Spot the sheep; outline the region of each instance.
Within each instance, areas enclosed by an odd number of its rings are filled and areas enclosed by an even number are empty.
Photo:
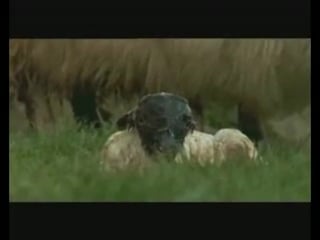
[[[30,99],[33,94],[30,85],[36,85],[45,92],[53,91],[62,97],[67,97],[71,103],[74,112],[77,119],[82,122],[97,123],[102,115],[107,121],[111,115],[110,108],[105,108],[104,103],[114,92],[125,98],[129,98],[134,95],[142,96],[149,92],[165,91],[186,96],[189,100],[195,114],[201,117],[206,106],[211,102],[218,102],[224,105],[239,105],[239,129],[255,141],[260,141],[269,130],[265,126],[269,120],[284,118],[310,105],[310,39],[126,39],[90,40],[10,40],[10,65],[18,82],[28,82],[28,84],[19,83],[20,91],[24,92],[24,102],[28,105],[34,104]],[[34,114],[34,107],[30,107],[30,115]]]
[[[258,153],[252,141],[238,130],[234,129],[224,129],[220,130],[214,135],[209,134],[194,130],[195,126],[192,118],[192,114],[187,101],[175,95],[166,93],[148,95],[140,101],[138,106],[120,118],[117,123],[119,130],[109,137],[102,150],[102,160],[101,164],[108,170],[138,169],[142,170],[146,167],[151,165],[155,160],[168,159],[177,163],[181,163],[187,161],[197,161],[201,166],[207,163],[221,165],[221,163],[233,158],[246,158],[253,161],[257,160]]]
[[[220,166],[224,163],[233,160],[246,160],[256,164],[263,159],[258,155],[258,151],[251,140],[237,129],[221,129],[214,135],[209,134],[195,130],[187,135],[184,141],[183,147],[176,155],[171,157],[173,162],[180,164],[183,163],[196,163],[202,166],[206,166],[211,165]],[[141,142],[141,140],[136,130],[130,129],[132,130],[126,130],[118,131],[110,136],[104,146],[101,154],[102,160],[100,163],[107,171],[115,171],[133,169],[141,171],[152,165],[155,161],[156,157],[147,153]]]
[[[100,163],[103,168],[108,171],[116,171],[130,169],[139,170],[143,170],[152,163],[151,159],[143,147],[139,136],[137,132],[132,130],[124,130],[116,132],[109,137],[106,143],[105,143],[101,152],[101,159],[102,159]]]
[[[127,165],[134,166],[138,162],[144,162],[151,157],[154,159],[171,157],[176,155],[183,147],[183,143],[186,135],[195,129],[195,124],[193,120],[191,108],[189,107],[187,99],[180,96],[164,92],[145,95],[139,102],[137,106],[119,118],[117,122],[117,126],[120,131],[115,133],[109,138],[102,151],[103,158],[109,166],[116,166],[121,169],[122,167]]]
[[[263,159],[258,155],[258,151],[252,141],[238,129],[229,129],[227,128],[218,130],[214,135],[198,131],[194,131],[194,132],[186,136],[183,151],[176,156],[174,161],[178,163],[190,162],[194,162],[198,163],[202,166],[213,164],[217,166],[221,166],[225,162],[229,162],[235,160],[243,160],[250,161],[254,163],[257,163]]]

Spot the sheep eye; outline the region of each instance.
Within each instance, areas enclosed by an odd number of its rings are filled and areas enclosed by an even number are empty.
[[[144,125],[145,121],[143,117],[139,117],[137,120],[138,125]]]
[[[195,128],[195,123],[194,122],[190,120],[187,124],[187,127],[191,130],[193,131]]]
[[[184,114],[179,118],[185,125],[185,127],[190,128],[190,125],[191,127],[193,123],[192,118],[191,116]]]
[[[190,122],[191,120],[191,116],[184,114],[183,114],[181,118],[184,122]]]
[[[192,116],[185,114],[184,113],[181,117],[182,121],[185,123],[185,127],[189,129],[194,130],[195,128],[195,124],[192,118]]]

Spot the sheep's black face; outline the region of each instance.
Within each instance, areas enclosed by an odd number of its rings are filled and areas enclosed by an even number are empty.
[[[191,110],[186,99],[180,97],[172,94],[164,93],[148,95],[141,100],[135,114],[134,122],[140,136],[143,145],[150,154],[161,153],[165,155],[175,155],[182,147],[187,134],[194,129],[194,122],[193,122]]]

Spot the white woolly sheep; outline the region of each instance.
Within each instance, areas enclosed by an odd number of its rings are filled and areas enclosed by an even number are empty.
[[[221,129],[214,135],[198,131],[194,131],[186,136],[183,147],[180,151],[172,160],[177,163],[182,163],[191,162],[198,163],[202,166],[213,164],[219,166],[225,162],[238,159],[252,161],[253,163],[257,163],[258,157],[258,152],[253,143],[248,137],[236,129]],[[154,155],[148,154],[142,145],[139,135],[135,129],[119,131],[111,135],[105,144],[102,150],[102,159],[101,163],[104,168],[109,171],[131,169],[135,169],[142,170],[154,163]]]
[[[227,161],[234,160],[246,160],[254,162],[258,161],[258,152],[253,142],[245,135],[240,131],[236,129],[221,129],[214,135],[198,131],[194,131],[194,132],[186,136],[184,144],[184,148],[182,152],[178,154],[174,161],[181,163],[185,161],[197,162],[203,166],[209,164],[221,165],[223,163]]]
[[[70,100],[75,117],[81,121],[96,122],[99,118],[96,109],[108,118],[111,109],[104,104],[115,92],[123,98],[127,98],[152,92],[167,91],[186,96],[190,101],[192,108],[199,113],[212,102],[224,104],[240,105],[239,122],[238,128],[253,140],[258,140],[262,137],[259,128],[260,124],[264,129],[263,136],[272,131],[266,128],[267,121],[276,118],[284,118],[301,110],[310,105],[310,65],[311,44],[310,39],[148,39],[68,40],[58,39],[54,40],[40,39],[10,39],[10,78],[21,101],[25,102],[30,121],[34,118],[36,107],[32,98],[35,94],[34,87],[44,94],[53,93]]]
[[[220,164],[225,161],[232,158],[246,158],[252,160],[256,160],[257,156],[257,151],[253,143],[248,137],[238,130],[234,129],[223,129],[219,131],[214,135],[194,130],[195,126],[193,119],[191,110],[186,99],[177,95],[161,92],[147,95],[141,99],[136,107],[117,120],[118,129],[122,130],[111,135],[104,147],[102,153],[103,161],[108,169],[122,169],[138,167],[143,167],[149,163],[156,159],[171,159],[177,162],[190,161],[196,161],[203,165],[207,163],[216,163]]]

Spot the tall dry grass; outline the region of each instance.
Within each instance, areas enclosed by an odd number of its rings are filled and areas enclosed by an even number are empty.
[[[32,95],[36,92],[43,95],[54,94],[59,98],[69,98],[76,92],[89,92],[95,96],[99,105],[103,105],[111,96],[115,94],[123,98],[129,98],[135,95],[141,95],[152,92],[167,91],[183,95],[191,101],[191,105],[199,107],[206,106],[208,102],[219,102],[223,104],[242,104],[261,119],[267,119],[287,116],[303,110],[310,105],[310,54],[311,46],[310,39],[130,39],[84,40],[54,39],[48,40],[26,39],[11,39],[10,44],[10,92],[17,92],[10,95]]]

